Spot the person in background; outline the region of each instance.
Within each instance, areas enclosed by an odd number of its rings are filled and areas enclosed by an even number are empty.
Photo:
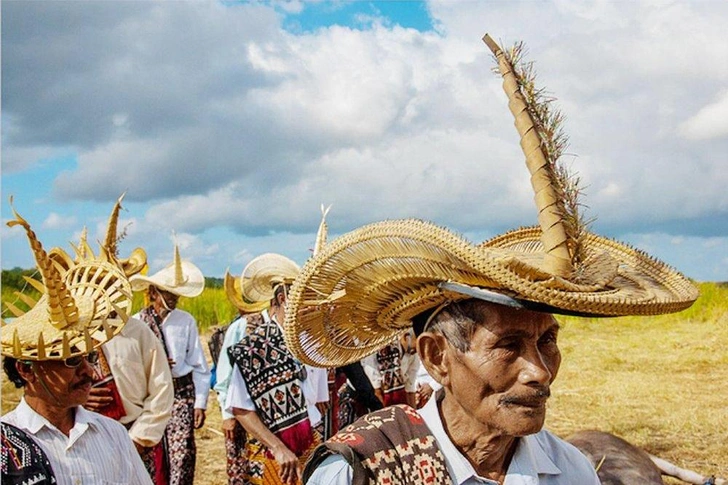
[[[246,452],[247,462],[245,481],[254,484],[299,484],[300,467],[314,447],[321,441],[314,427],[321,419],[319,395],[327,401],[326,368],[306,368],[290,354],[284,340],[281,325],[285,318],[287,287],[300,270],[297,264],[282,255],[267,253],[253,259],[244,269],[241,281],[243,297],[252,302],[270,301],[270,312],[263,312],[263,322],[248,330],[240,342],[228,348],[228,355],[233,368],[224,408],[226,412],[234,415],[247,432]],[[311,388],[311,371],[319,372],[323,377],[314,381],[324,386],[319,390]]]
[[[202,427],[205,421],[210,379],[210,371],[203,351],[195,318],[187,312],[176,308],[180,297],[194,298],[203,292],[205,281],[201,271],[193,263],[180,259],[179,248],[175,246],[173,262],[151,276],[137,274],[129,278],[133,291],[146,291],[151,304],[133,316],[145,322],[163,344],[173,380],[174,396],[171,418],[165,430],[170,485],[187,485],[193,483],[196,459],[196,450],[194,430]]]
[[[226,469],[229,485],[244,485],[247,462],[245,450],[246,436],[245,430],[232,413],[225,411],[225,405],[228,388],[233,369],[227,352],[230,347],[240,342],[247,332],[248,328],[253,329],[268,318],[267,311],[270,301],[254,302],[246,301],[243,297],[240,283],[241,277],[232,277],[227,270],[224,279],[224,288],[229,301],[238,309],[238,317],[226,328],[216,363],[216,381],[213,388],[216,392],[223,419],[222,426],[225,439],[226,461]]]
[[[57,482],[62,485],[82,483],[152,484],[151,480],[125,428],[113,419],[86,410],[81,406],[87,401],[93,380],[93,365],[98,359],[97,348],[117,336],[126,323],[131,307],[131,289],[122,268],[102,250],[99,258],[90,255],[64,268],[55,265],[26,221],[16,213],[9,226],[19,225],[25,229],[42,281],[28,281],[42,294],[37,302],[27,293],[21,299],[31,307],[26,313],[11,304],[7,306],[17,316],[13,321],[3,325],[2,340],[3,368],[10,381],[23,390],[23,397],[17,406],[1,418],[3,422],[18,428],[31,437],[47,457]],[[47,478],[47,469],[32,480]]]

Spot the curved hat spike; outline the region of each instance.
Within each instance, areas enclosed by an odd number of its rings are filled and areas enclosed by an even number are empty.
[[[526,159],[526,163],[531,175],[531,181],[539,214],[538,219],[542,232],[541,239],[545,253],[543,269],[550,274],[570,279],[575,270],[575,261],[581,256],[576,253],[579,245],[569,239],[575,235],[567,226],[563,190],[559,190],[554,157],[548,151],[551,133],[544,133],[544,126],[536,119],[538,107],[533,106],[533,100],[526,97],[522,91],[523,77],[513,65],[513,59],[520,51],[519,45],[509,54],[505,53],[489,35],[485,34],[483,40],[493,53],[498,63],[498,70],[503,79],[503,88],[509,99],[508,106],[515,119],[515,125],[521,138],[520,144]]]
[[[326,208],[322,203],[321,206],[322,218],[318,229],[314,247],[312,256],[317,256],[326,243],[328,230],[325,218],[331,208],[331,204]]]
[[[62,329],[78,322],[79,314],[74,300],[68,288],[61,278],[61,274],[48,256],[37,237],[30,227],[29,223],[20,216],[12,206],[13,200],[11,196],[10,203],[15,219],[7,222],[8,227],[19,225],[25,229],[35,260],[43,281],[43,293],[47,294],[50,322],[55,328]]]

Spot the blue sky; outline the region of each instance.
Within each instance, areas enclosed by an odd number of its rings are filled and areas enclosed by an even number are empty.
[[[536,223],[528,178],[499,79],[491,73],[492,58],[480,39],[487,32],[507,46],[523,40],[543,86],[557,98],[570,139],[568,163],[582,177],[588,216],[594,216],[593,231],[644,249],[700,281],[728,281],[728,171],[724,160],[728,147],[728,46],[722,29],[728,6],[722,2],[605,3],[571,2],[440,2],[2,2],[2,220],[13,217],[7,199],[13,194],[17,211],[29,221],[45,246],[68,246],[87,225],[91,240],[103,238],[104,224],[117,196],[127,191],[121,225],[128,230],[120,251],[145,247],[152,271],[171,261],[173,242],[209,276],[221,277],[227,267],[236,275],[252,257],[272,250],[302,263],[310,255],[323,204],[332,205],[328,220],[331,238],[378,219],[409,217],[427,219],[450,228],[477,242],[511,228]],[[33,266],[26,239],[19,230],[2,227],[2,268]]]

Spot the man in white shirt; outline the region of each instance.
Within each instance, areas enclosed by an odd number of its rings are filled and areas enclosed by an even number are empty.
[[[247,432],[246,454],[248,461],[244,476],[245,483],[297,484],[301,464],[320,441],[320,435],[313,429],[320,421],[328,403],[327,369],[304,366],[294,359],[286,347],[280,322],[285,319],[286,288],[299,271],[298,264],[283,256],[269,253],[253,259],[244,269],[241,283],[243,295],[248,301],[270,301],[270,311],[260,312],[263,319],[254,329],[249,329],[239,343],[230,347],[227,353],[233,368],[223,410],[236,418]]]
[[[187,485],[193,483],[196,459],[196,449],[194,431],[204,424],[210,385],[210,371],[201,344],[196,321],[191,314],[176,308],[179,297],[197,297],[204,290],[204,277],[199,269],[189,261],[182,260],[179,255],[179,249],[175,246],[174,261],[152,276],[134,275],[129,280],[134,291],[146,290],[151,304],[133,316],[145,322],[163,344],[173,377],[174,399],[171,418],[166,428],[167,452],[170,485]]]
[[[93,380],[93,365],[98,359],[97,348],[115,337],[125,326],[131,306],[131,288],[114,255],[104,254],[97,258],[91,252],[65,267],[54,264],[25,220],[15,213],[16,218],[7,224],[21,226],[26,230],[42,281],[34,280],[33,286],[43,295],[37,302],[28,294],[22,298],[32,308],[26,312],[14,308],[17,318],[3,327],[2,338],[3,369],[15,386],[24,388],[23,398],[16,408],[2,417],[3,421],[23,430],[36,441],[48,458],[58,483],[62,485],[115,483],[151,485],[151,480],[125,428],[113,419],[85,410],[82,406],[88,398]]]

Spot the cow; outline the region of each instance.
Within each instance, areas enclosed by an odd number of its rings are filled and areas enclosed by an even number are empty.
[[[602,485],[664,485],[662,475],[670,476],[694,485],[727,485],[728,481],[712,476],[706,477],[692,471],[680,468],[664,460],[651,455],[621,438],[610,433],[593,430],[583,430],[575,433],[566,439],[574,445],[589,459],[596,470]]]

